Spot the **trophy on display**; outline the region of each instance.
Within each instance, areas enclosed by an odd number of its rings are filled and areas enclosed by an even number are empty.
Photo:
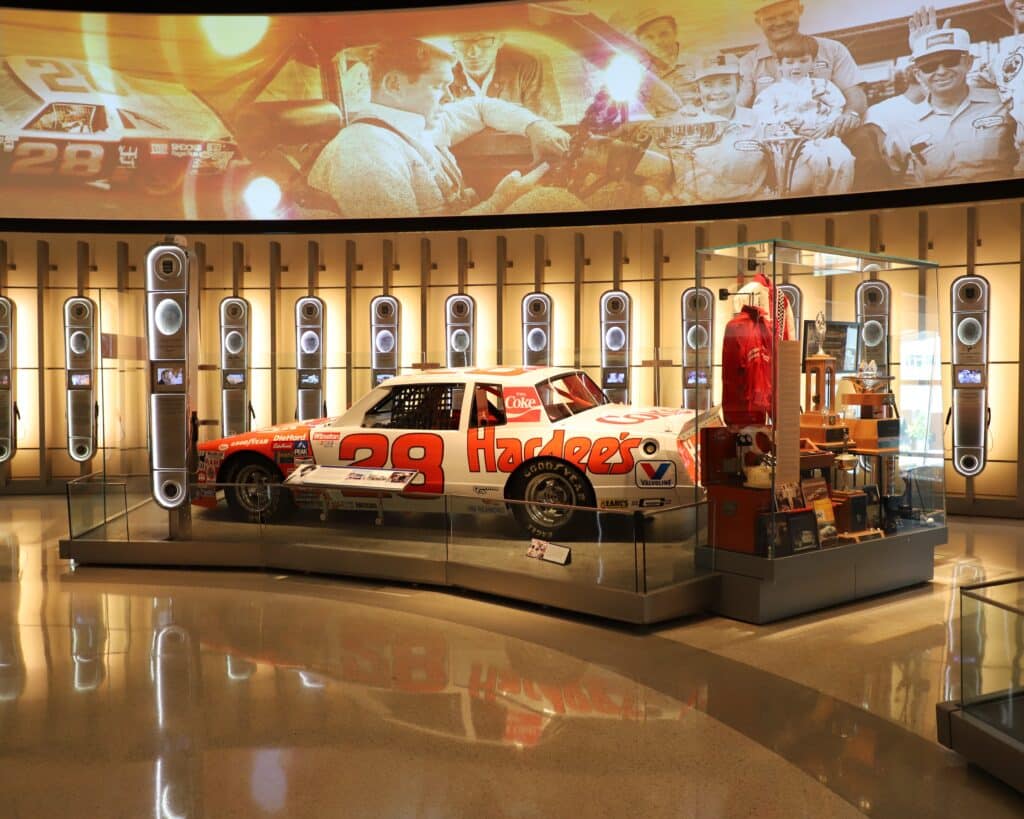
[[[819,312],[815,318],[814,328],[817,353],[806,356],[804,363],[805,383],[804,411],[801,416],[800,434],[802,438],[806,438],[820,445],[844,445],[848,435],[847,427],[839,421],[835,408],[836,376],[836,358],[825,351],[824,347],[827,331],[827,323],[823,313]]]

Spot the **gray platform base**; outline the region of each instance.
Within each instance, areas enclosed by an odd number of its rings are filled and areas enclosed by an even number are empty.
[[[699,569],[712,570],[721,576],[719,592],[711,609],[718,614],[751,623],[762,624],[928,581],[933,577],[935,547],[947,541],[947,530],[944,526],[868,542],[839,546],[771,560],[752,555],[705,547],[696,547],[696,561]]]
[[[1024,794],[1024,744],[965,712],[959,702],[945,702],[936,705],[937,731],[939,742],[965,758],[969,762],[983,769]]]
[[[77,539],[59,541],[60,557],[88,565],[188,567],[255,569],[317,573],[457,587],[635,624],[650,624],[708,611],[717,593],[718,577],[710,574],[677,582],[643,594],[597,585],[585,586],[489,567],[414,556],[294,543],[288,545],[236,543],[217,541],[108,541]]]

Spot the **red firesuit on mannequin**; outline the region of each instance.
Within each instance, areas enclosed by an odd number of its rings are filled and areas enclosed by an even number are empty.
[[[722,354],[723,387],[722,394],[722,405],[724,420],[730,426],[764,425],[772,407],[772,322],[766,314],[755,305],[744,305],[738,314],[727,323],[725,330]]]

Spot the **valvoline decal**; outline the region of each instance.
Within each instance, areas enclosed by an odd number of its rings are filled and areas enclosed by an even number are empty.
[[[635,481],[637,486],[641,488],[659,488],[674,487],[676,483],[676,467],[672,461],[640,461],[635,464]]]
[[[505,387],[503,391],[503,398],[508,423],[539,423],[541,419],[542,404],[534,387]]]

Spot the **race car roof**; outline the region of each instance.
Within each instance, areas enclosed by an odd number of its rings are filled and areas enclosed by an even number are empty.
[[[419,373],[397,376],[384,382],[381,386],[388,386],[446,381],[467,382],[483,382],[503,385],[520,386],[532,386],[547,379],[576,372],[575,368],[567,367],[510,366],[506,367],[473,367],[430,369]]]

